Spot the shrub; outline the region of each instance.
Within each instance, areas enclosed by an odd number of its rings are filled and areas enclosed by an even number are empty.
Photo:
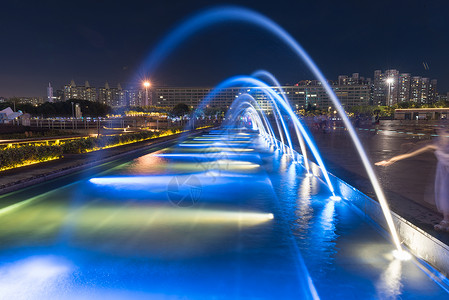
[[[15,147],[11,147],[3,148],[0,152],[0,170],[8,169],[32,163],[40,162],[61,157],[63,153],[63,149],[58,146],[45,146],[47,145],[38,146],[24,145],[26,146]]]
[[[11,147],[3,146],[5,147],[0,146],[0,171],[32,163],[44,161],[61,157],[63,154],[78,154],[101,149],[105,147],[117,146],[122,144],[126,144],[146,140],[157,137],[163,134],[173,134],[180,131],[179,127],[162,132],[152,132],[146,131],[134,133],[129,133],[118,135],[94,137],[82,138],[70,140],[62,140],[59,145],[46,145],[41,142],[37,143],[22,144]]]

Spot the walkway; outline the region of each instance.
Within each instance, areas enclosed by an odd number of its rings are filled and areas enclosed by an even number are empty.
[[[449,245],[449,233],[441,233],[433,230],[433,226],[443,218],[437,211],[434,205],[434,183],[436,164],[436,159],[434,154],[430,152],[394,164],[388,167],[375,167],[378,177],[393,211]],[[408,124],[401,124],[397,121],[382,121],[380,125],[373,127],[358,128],[359,137],[372,163],[388,159],[393,156],[407,152],[426,144],[431,143],[436,134],[436,129],[440,127],[433,124],[422,124],[418,125]],[[377,199],[358,154],[347,131],[338,127],[326,133],[316,130],[312,130],[320,151],[331,173],[342,179],[374,199]]]

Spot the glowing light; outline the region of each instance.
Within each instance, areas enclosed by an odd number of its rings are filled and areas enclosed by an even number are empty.
[[[42,256],[38,257],[32,257],[3,266],[0,270],[0,282],[1,298],[6,299],[16,299],[59,298],[52,293],[57,293],[60,287],[61,281],[68,275],[72,268],[68,263],[56,257],[50,256]]]
[[[151,87],[149,86],[151,85],[149,81],[144,81],[143,84],[145,88]]]
[[[272,144],[274,144],[277,146],[275,135],[272,128],[270,123],[267,119],[263,109],[261,109],[255,98],[248,94],[242,94],[233,102],[227,116],[228,122],[230,122],[230,119],[234,119],[233,121],[235,122],[235,118],[237,118],[242,114],[248,113],[252,115],[256,120],[262,130],[261,135],[268,136]],[[277,124],[281,139],[283,142],[283,136],[280,130],[279,123],[276,116],[275,120]],[[234,111],[231,116],[228,116],[232,110],[236,110]]]
[[[392,77],[390,77],[386,79],[386,81],[389,85],[390,84],[394,83],[394,78]]]
[[[376,288],[378,295],[378,299],[395,299],[399,298],[401,294],[402,284],[401,280],[402,274],[402,268],[401,264],[402,264],[400,260],[394,260],[390,262],[390,263],[379,279],[379,280],[376,284]]]
[[[411,259],[412,257],[410,253],[404,250],[398,251],[400,250],[394,250],[392,253],[395,258],[401,261],[406,261]]]
[[[142,189],[149,190],[150,187],[159,187],[162,191],[166,191],[167,184],[175,176],[178,178],[184,177],[186,178],[193,175],[199,178],[203,184],[203,188],[207,188],[208,185],[220,184],[220,182],[227,182],[226,179],[232,179],[241,180],[244,178],[254,177],[250,175],[223,171],[217,172],[210,170],[206,172],[201,172],[183,175],[165,175],[143,176],[130,176],[108,177],[103,177],[91,178],[88,182],[101,186],[108,186],[125,189]],[[155,192],[157,190],[150,190]]]
[[[229,143],[218,142],[214,143],[182,143],[177,146],[184,147],[196,147],[200,148],[215,147],[236,147],[243,146],[238,143]]]
[[[25,200],[0,209],[0,216],[4,214],[7,214],[21,207],[28,206],[26,205],[30,204],[40,198],[43,198],[41,197],[47,193],[42,194],[42,195]]]
[[[234,226],[236,224],[246,226],[254,226],[274,219],[273,214],[268,212],[226,210],[202,208],[190,207],[185,208],[181,207],[155,205],[146,203],[136,204],[125,207],[121,205],[109,204],[104,203],[102,204],[93,204],[86,208],[79,211],[76,220],[73,220],[75,226],[82,229],[87,234],[94,228],[98,228],[100,219],[104,229],[110,227],[115,228],[119,226],[125,229],[132,230],[141,230],[143,226],[148,226],[151,228],[158,226],[176,226],[189,224],[212,225],[218,224]],[[49,205],[48,204],[46,216],[42,216],[44,224],[47,218],[52,219],[56,215],[64,214],[63,209]],[[45,273],[45,269],[40,271]]]
[[[14,164],[13,166],[9,166],[1,168],[0,167],[0,171],[3,171],[20,167],[36,164],[43,162],[59,159],[62,157],[56,156],[52,157],[44,158],[43,159],[37,160],[26,160],[22,162]]]
[[[151,218],[151,226],[165,225],[198,224],[233,224],[237,223],[246,226],[254,226],[268,221],[273,219],[273,214],[269,213],[252,212],[232,211],[204,209],[186,208],[162,208],[158,207],[157,212],[151,207],[136,207],[124,209],[118,212],[114,219],[115,225],[130,227],[140,227]],[[81,225],[89,227],[98,222],[98,217],[101,216],[107,217],[111,212],[110,208],[95,207],[85,211],[80,217]]]
[[[197,137],[192,140],[199,141],[225,141],[225,139],[205,137]],[[231,139],[226,139],[226,141],[231,141],[233,143],[247,143],[251,141],[248,139],[242,140],[241,138],[237,139],[235,139],[229,138]]]
[[[252,152],[255,150],[252,148],[243,148],[225,147],[209,147],[206,152],[207,154],[216,152],[215,153],[219,152],[228,153],[237,152],[235,153],[242,152]],[[185,148],[195,152],[201,151],[203,154],[205,150],[203,148],[205,147],[185,147]]]
[[[273,143],[274,139],[274,135],[272,131],[271,127],[267,121],[264,112],[260,108],[258,104],[253,97],[247,94],[243,94],[238,97],[233,103],[229,111],[235,111],[229,116],[230,113],[228,113],[227,118],[227,122],[234,122],[238,119],[242,118],[241,116],[249,117],[254,121],[254,125],[259,124],[257,125],[260,129],[260,135],[266,138],[268,136]],[[263,123],[265,123],[265,127]]]
[[[334,195],[330,197],[331,200],[336,201],[340,201],[342,198],[339,196]]]
[[[194,162],[174,163],[176,162],[170,164],[170,169],[191,171],[198,170],[202,171],[207,170],[211,171],[212,170],[219,170],[238,171],[253,170],[259,167],[261,165],[245,161],[230,160],[224,159],[219,160],[212,160],[201,162]]]
[[[229,152],[224,151],[220,152],[209,152],[209,151],[206,153],[164,153],[154,154],[154,156],[172,158],[182,158],[180,159],[187,158],[210,159],[216,157],[224,156],[228,157],[233,156],[243,157],[247,157],[248,159],[253,158],[257,158],[260,156],[257,154],[249,154]]]

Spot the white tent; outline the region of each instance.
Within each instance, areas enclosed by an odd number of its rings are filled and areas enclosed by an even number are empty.
[[[5,109],[0,111],[0,123],[9,123],[9,121],[11,121],[22,115],[22,112],[15,112],[9,107]]]

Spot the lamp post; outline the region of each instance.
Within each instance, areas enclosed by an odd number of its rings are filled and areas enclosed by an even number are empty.
[[[71,102],[72,108],[72,131],[74,128],[74,102]]]
[[[143,85],[145,89],[145,106],[149,106],[149,100],[148,89],[150,86],[151,85],[149,81],[145,81],[143,84]]]
[[[392,77],[390,77],[386,79],[386,81],[388,85],[388,95],[387,104],[388,106],[392,105],[391,96],[391,85],[393,84],[394,80],[394,78]]]

